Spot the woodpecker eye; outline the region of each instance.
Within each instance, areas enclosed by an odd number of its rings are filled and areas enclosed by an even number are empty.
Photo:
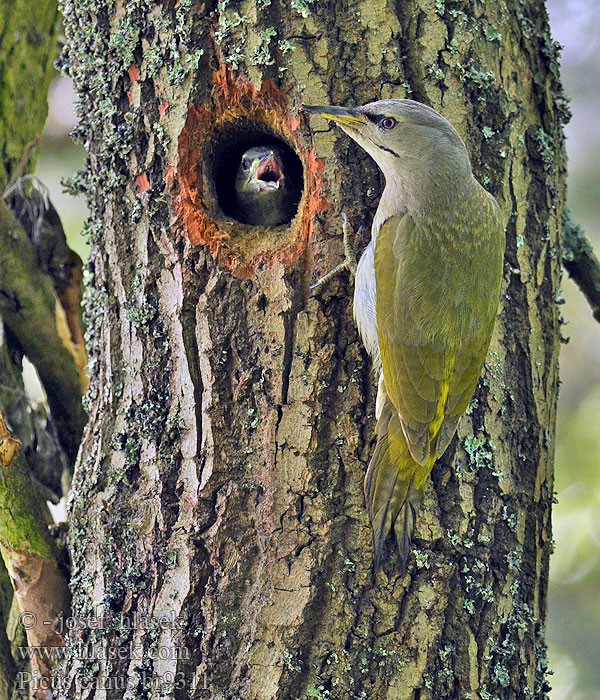
[[[244,158],[242,162],[242,166],[244,170],[246,170],[250,167],[250,163],[248,159]]]
[[[379,121],[379,126],[385,129],[391,129],[395,127],[397,122],[394,118],[389,117],[385,117]]]

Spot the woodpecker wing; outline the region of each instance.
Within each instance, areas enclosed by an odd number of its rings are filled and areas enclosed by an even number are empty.
[[[477,271],[469,269],[468,260],[460,260],[461,251],[448,252],[448,260],[440,259],[440,240],[430,231],[420,230],[409,214],[387,219],[379,231],[375,247],[376,311],[379,346],[386,392],[398,412],[404,433],[413,459],[421,465],[429,464],[445,450],[455,431],[460,417],[466,408],[477,383],[486,354],[493,326],[498,296],[489,286],[479,294],[477,287],[487,284],[488,279],[477,279]],[[467,301],[464,297],[463,289],[471,290]],[[446,244],[452,232],[448,231],[444,239]]]

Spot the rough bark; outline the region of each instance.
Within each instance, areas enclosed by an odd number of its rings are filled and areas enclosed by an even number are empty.
[[[77,181],[90,197],[91,283],[87,293],[89,340],[95,370],[89,395],[90,419],[77,466],[71,503],[74,612],[84,628],[76,632],[62,686],[69,697],[203,697],[252,700],[310,698],[544,698],[546,694],[543,630],[546,604],[559,327],[556,297],[560,273],[560,216],[565,194],[561,126],[566,114],[545,12],[538,2],[395,2],[304,0],[218,3],[63,0],[67,37],[65,64],[80,94],[80,137],[89,144],[88,170]],[[374,165],[346,136],[330,128],[311,133],[296,111],[300,102],[349,104],[405,94],[433,105],[451,120],[466,140],[477,176],[502,204],[508,235],[502,306],[486,368],[475,399],[446,455],[434,469],[417,529],[417,548],[406,577],[397,576],[395,554],[376,577],[361,484],[373,446],[374,379],[351,317],[351,283],[343,275],[313,295],[307,287],[342,257],[339,209],[347,212],[363,244],[383,183]],[[275,133],[296,152],[304,169],[304,196],[292,225],[266,232],[228,221],[218,205],[226,164],[248,140]],[[152,616],[168,622],[150,631],[144,620]],[[84,622],[92,615],[102,615],[102,630]],[[94,653],[94,644],[112,652]]]

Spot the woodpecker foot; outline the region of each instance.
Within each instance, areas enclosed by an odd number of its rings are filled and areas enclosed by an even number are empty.
[[[350,239],[352,231],[346,212],[342,212],[343,226],[342,224],[343,237],[343,241],[345,257],[344,261],[331,270],[309,287],[310,290],[314,290],[322,286],[342,271],[348,270],[353,278],[355,277],[357,266],[354,253]],[[361,225],[357,233],[360,234],[362,227]]]

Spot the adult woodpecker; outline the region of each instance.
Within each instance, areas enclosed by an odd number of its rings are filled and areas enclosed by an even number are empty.
[[[366,349],[381,368],[376,405],[377,442],[365,479],[365,495],[373,532],[376,568],[381,565],[384,543],[393,528],[398,544],[403,571],[406,567],[416,515],[424,499],[424,484],[437,458],[445,451],[477,385],[491,338],[498,307],[505,245],[504,222],[495,199],[475,180],[465,144],[450,123],[434,109],[409,99],[388,99],[359,107],[305,106],[304,110],[333,120],[372,157],[384,173],[386,184],[373,221],[371,240],[360,259],[355,275],[354,316]]]
[[[253,225],[274,226],[290,221],[296,210],[298,197],[285,174],[283,151],[276,146],[263,145],[250,148],[243,154],[238,167],[235,184],[235,207],[233,211],[234,217],[243,223]]]

